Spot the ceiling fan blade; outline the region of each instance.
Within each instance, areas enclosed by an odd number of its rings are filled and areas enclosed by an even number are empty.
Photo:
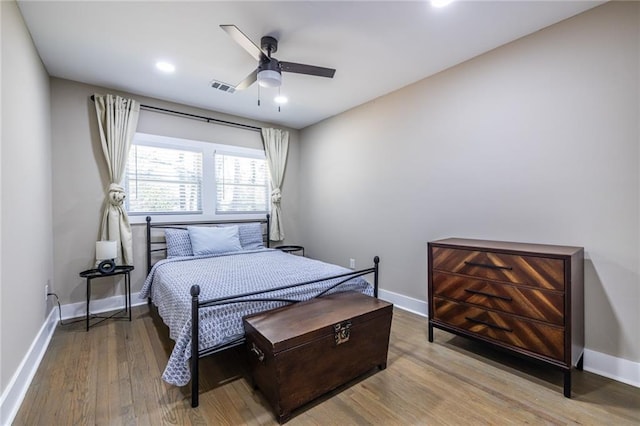
[[[258,61],[265,56],[261,49],[256,45],[243,33],[234,25],[220,25],[221,28],[237,43],[243,48],[253,57]]]
[[[247,88],[253,84],[257,79],[257,74],[258,70],[256,69],[251,73],[242,81],[234,88],[237,90],[243,90]]]
[[[297,63],[287,62],[280,61],[281,70],[287,72],[297,73],[330,78],[333,78],[336,71],[335,69],[321,67]]]

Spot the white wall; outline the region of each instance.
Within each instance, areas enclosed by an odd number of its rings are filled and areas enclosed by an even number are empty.
[[[1,83],[2,127],[0,195],[1,204],[0,285],[1,302],[0,319],[1,340],[0,381],[3,394],[42,326],[51,308],[44,300],[44,289],[47,281],[53,278],[52,258],[53,254],[51,170],[50,100],[49,77],[37,53],[15,2],[3,0],[0,4],[1,26]]]
[[[93,93],[105,94],[109,93],[132,97],[143,104],[262,127],[270,125],[241,118],[203,110],[62,79],[51,78],[53,154],[53,220],[55,253],[55,290],[63,304],[86,301],[86,284],[77,274],[81,271],[93,267],[96,241],[102,215],[101,209],[104,198],[104,188],[108,186],[108,175],[102,152],[94,105],[90,98]],[[146,133],[262,149],[260,133],[227,126],[223,126],[175,116],[142,110],[140,114],[137,130]],[[283,191],[282,207],[285,212],[285,230],[288,243],[297,241],[299,232],[298,195],[298,167],[299,147],[297,130],[288,129],[290,133],[290,147]],[[132,292],[139,291],[146,275],[145,240],[145,225],[133,225],[134,245],[134,264],[136,268],[132,273]],[[92,287],[92,300],[122,294],[123,283],[121,279],[117,286],[105,285]]]
[[[640,361],[640,343],[637,332],[640,321],[640,256],[639,99],[640,3],[613,1],[301,131],[301,214],[305,218],[303,240],[309,255],[347,266],[349,258],[356,258],[358,268],[369,265],[374,254],[381,257],[381,288],[426,301],[426,242],[447,236],[583,246],[586,253],[586,345],[590,349],[636,362]]]

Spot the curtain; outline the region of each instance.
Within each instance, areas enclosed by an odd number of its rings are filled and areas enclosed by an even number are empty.
[[[262,128],[262,134],[269,170],[270,170],[272,191],[271,196],[272,207],[271,214],[270,240],[275,241],[282,241],[285,237],[282,223],[281,200],[281,187],[285,170],[287,158],[289,137],[289,132],[285,130],[268,128]]]
[[[101,240],[113,240],[118,241],[118,264],[133,265],[133,258],[132,233],[127,214],[123,206],[125,195],[124,189],[120,184],[124,176],[130,145],[136,130],[140,107],[139,103],[134,100],[112,95],[101,96],[96,94],[94,97],[102,147],[109,173],[110,183],[106,195],[100,231]]]

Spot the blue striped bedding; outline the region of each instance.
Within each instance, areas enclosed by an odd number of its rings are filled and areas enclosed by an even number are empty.
[[[164,322],[169,327],[171,339],[175,340],[175,345],[162,377],[167,383],[180,386],[186,385],[190,379],[189,360],[191,356],[191,304],[190,287],[195,284],[200,286],[200,301],[256,291],[264,291],[278,287],[346,273],[349,269],[272,249],[258,249],[217,255],[181,257],[161,260],[154,265],[145,282],[140,294],[141,298],[151,298]],[[236,303],[199,309],[200,339],[199,346],[200,350],[221,346],[243,336],[242,317],[282,306],[285,302],[257,302]],[[299,300],[307,300],[340,279],[332,280],[269,293],[268,296]],[[351,290],[373,295],[373,288],[364,278],[353,278],[330,292]]]

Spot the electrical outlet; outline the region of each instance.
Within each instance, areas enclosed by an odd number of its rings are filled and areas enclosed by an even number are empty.
[[[45,286],[44,300],[47,301],[49,292],[49,286],[48,282]]]
[[[355,269],[356,265],[355,267],[355,259],[351,258],[349,261],[349,266],[351,269]]]

